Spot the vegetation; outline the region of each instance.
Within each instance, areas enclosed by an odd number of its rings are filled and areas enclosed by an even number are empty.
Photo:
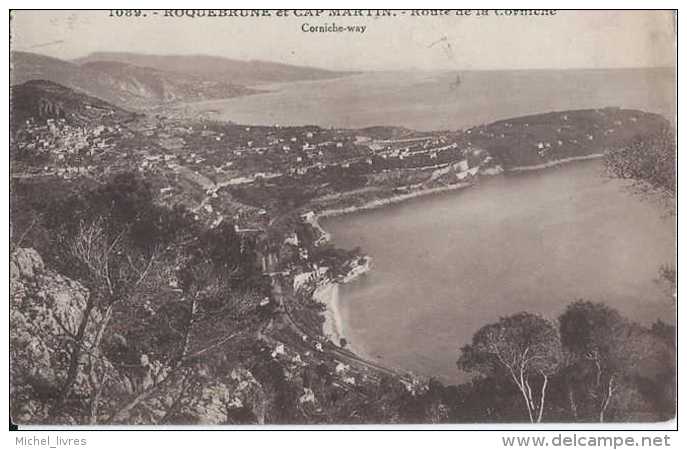
[[[229,225],[200,231],[184,210],[157,207],[145,182],[133,175],[121,174],[104,185],[58,199],[41,210],[20,214],[31,202],[14,198],[15,217],[31,215],[33,219],[15,243],[15,249],[32,241],[43,253],[48,263],[86,288],[89,294],[80,311],[68,311],[76,325],[72,330],[65,327],[64,376],[55,381],[54,396],[44,400],[50,417],[58,423],[117,423],[130,420],[135,408],[159,393],[166,385],[190,382],[215,350],[230,351],[230,344],[258,325],[261,319],[256,308],[258,300],[268,289],[256,264],[257,257]],[[171,418],[172,410],[165,410],[166,421]],[[32,186],[32,198],[40,198]]]
[[[673,199],[676,195],[677,183],[677,170],[676,166],[677,158],[675,137],[671,128],[664,127],[653,133],[636,137],[629,145],[607,152],[605,160],[608,171],[615,177],[634,180],[650,188],[657,190]]]
[[[474,335],[472,344],[463,347],[461,357],[458,362],[458,366],[467,371],[479,372],[486,376],[507,377],[514,383],[522,395],[530,422],[542,422],[549,379],[557,370],[562,360],[562,351],[557,329],[552,323],[534,314],[522,313],[501,319],[498,323],[483,327]]]
[[[641,192],[652,194],[657,194],[672,215],[677,211],[676,199],[677,187],[677,154],[676,139],[672,128],[668,126],[663,126],[656,131],[638,136],[627,145],[605,153],[605,164],[608,172],[611,176],[623,179],[633,180]],[[659,277],[667,283],[674,297],[677,285],[677,276],[674,262],[670,262],[659,268]]]
[[[470,130],[470,139],[473,144],[485,149],[506,167],[533,165],[564,158],[575,157],[603,152],[610,149],[623,148],[634,140],[655,133],[663,127],[669,126],[667,120],[658,114],[645,113],[640,111],[615,108],[553,112],[500,121]]]
[[[471,388],[481,392],[486,384],[499,394],[487,394],[482,400],[482,407],[492,414],[497,411],[516,422],[526,418],[533,422],[541,421],[548,414],[551,421],[583,422],[666,420],[674,416],[675,400],[675,372],[674,327],[658,322],[650,328],[629,321],[618,312],[600,303],[578,301],[570,304],[558,320],[558,326],[539,316],[526,313],[515,314],[482,328],[474,335],[472,344],[463,347],[458,364],[461,368],[478,373],[483,377],[473,381]],[[526,412],[524,417],[501,403],[504,399],[493,396],[511,397],[515,392],[519,393]],[[509,383],[517,389],[509,395],[503,383]]]

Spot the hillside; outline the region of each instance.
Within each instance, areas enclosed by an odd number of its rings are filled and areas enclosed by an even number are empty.
[[[15,85],[32,80],[48,80],[87,94],[100,98],[116,105],[132,109],[140,109],[165,103],[225,98],[251,94],[257,91],[226,81],[207,80],[194,76],[164,71],[145,67],[133,66],[119,62],[97,62],[81,65],[46,56],[24,52],[12,52],[11,57],[12,71],[10,84]]]
[[[246,85],[253,85],[263,83],[328,79],[351,75],[353,72],[343,72],[331,71],[317,68],[254,60],[248,61],[235,60],[221,57],[200,55],[150,55],[131,53],[103,52],[97,52],[74,61],[80,64],[105,61],[112,61],[201,77],[209,80],[224,81],[230,80],[231,82]]]
[[[99,82],[93,74],[81,69],[78,65],[55,58],[42,55],[24,52],[12,52],[10,60],[11,65],[10,82],[12,86],[17,85],[33,80],[46,80],[104,99],[112,101],[115,96],[108,87]]]
[[[535,166],[562,159],[599,153],[626,145],[639,136],[654,135],[664,128],[670,126],[669,122],[661,115],[634,110],[614,108],[564,111],[538,114],[499,121],[467,130],[466,137],[469,143],[485,149],[506,169],[523,166]]]
[[[124,122],[134,119],[136,115],[102,100],[78,92],[50,81],[42,80],[33,80],[11,87],[11,118],[13,131],[20,127],[24,122],[29,119],[39,122],[49,119],[63,119],[68,124],[73,126],[94,125],[105,125]]]
[[[152,101],[162,103],[205,100],[227,98],[252,94],[258,91],[225,81],[215,81],[173,72],[168,72],[150,68],[109,61],[101,61],[83,64],[81,68],[87,71],[97,73],[100,81],[112,86],[119,91],[123,91],[141,99],[141,102]]]

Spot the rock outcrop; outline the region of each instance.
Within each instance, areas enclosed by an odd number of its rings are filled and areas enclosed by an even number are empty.
[[[10,359],[11,391],[14,421],[20,423],[46,423],[49,418],[49,407],[58,394],[67,373],[70,356],[69,349],[78,330],[89,293],[81,284],[46,268],[42,258],[35,250],[28,248],[19,248],[12,253],[10,261]],[[99,319],[95,311],[85,334],[85,343],[91,342]],[[76,395],[85,393],[87,386],[86,376],[77,376],[74,388]],[[52,416],[51,421],[58,420]]]
[[[211,424],[231,423],[243,414],[249,413],[251,421],[264,423],[266,411],[265,395],[262,387],[248,370],[239,366],[222,377],[200,365],[176,371],[167,377],[172,368],[141,354],[141,370],[120,370],[97,349],[91,348],[103,317],[97,308],[93,309],[85,333],[84,346],[75,382],[70,395],[77,403],[57,413],[52,409],[67,377],[74,340],[87,304],[89,292],[83,285],[46,267],[40,255],[32,248],[18,248],[12,253],[10,261],[10,339],[12,419],[17,424],[77,424],[107,422],[111,419],[116,423],[137,424],[154,424],[166,421],[172,411],[186,423]],[[94,391],[89,378],[92,367],[101,381],[107,371],[107,381],[100,400],[100,410],[92,418],[88,405]],[[135,408],[124,408],[128,403],[148,390],[150,395],[141,396]],[[156,385],[166,378],[163,389],[157,389]],[[193,387],[189,388],[188,380],[192,380]],[[179,399],[183,399],[182,405],[177,405]]]

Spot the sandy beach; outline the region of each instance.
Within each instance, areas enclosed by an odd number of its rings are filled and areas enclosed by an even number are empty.
[[[329,281],[317,288],[313,294],[313,298],[319,302],[325,304],[327,308],[323,313],[325,321],[323,325],[323,333],[328,339],[338,346],[341,338],[346,336],[343,327],[343,321],[341,317],[339,305],[339,286],[337,282]]]
[[[363,349],[351,342],[346,324],[341,312],[339,289],[341,284],[350,282],[369,271],[371,266],[371,258],[366,256],[366,262],[362,265],[358,265],[353,269],[340,281],[329,280],[320,285],[313,294],[313,298],[319,302],[326,305],[326,309],[323,314],[325,320],[323,326],[323,333],[330,341],[339,347],[342,338],[346,339],[347,344],[345,348],[359,355],[365,355]]]
[[[340,308],[339,287],[339,282],[330,280],[318,287],[313,294],[313,298],[319,302],[325,304],[323,332],[328,339],[336,345],[340,345],[341,339],[345,338],[347,342],[346,348],[359,355],[365,355],[364,351],[349,338]],[[354,213],[360,211],[375,209],[409,200],[415,198],[439,193],[467,188],[474,183],[468,182],[463,182],[450,185],[416,191],[388,198],[373,200],[362,205],[321,211],[305,219],[312,226],[319,231],[321,241],[328,242],[331,238],[330,233],[320,225],[319,219],[323,217],[330,217]],[[353,270],[344,278],[343,282],[347,283],[368,272],[371,267],[371,257],[365,255],[366,264]]]

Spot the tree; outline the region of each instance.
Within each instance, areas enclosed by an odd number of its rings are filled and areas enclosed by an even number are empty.
[[[624,179],[630,179],[646,185],[651,188],[667,194],[673,200],[676,193],[676,143],[673,131],[666,127],[650,135],[637,137],[627,146],[606,152],[605,162],[608,172],[613,176]]]
[[[674,304],[677,300],[677,272],[675,268],[670,265],[662,265],[659,269],[659,280],[663,283],[666,288],[667,294],[671,296]]]
[[[588,417],[594,417],[600,422],[605,422],[615,401],[625,406],[616,410],[617,414],[628,412],[624,410],[638,409],[628,405],[636,394],[636,383],[638,379],[645,378],[650,381],[658,375],[673,371],[671,362],[673,350],[670,341],[635,323],[630,322],[613,309],[601,303],[594,303],[580,300],[569,305],[559,319],[561,337],[563,346],[570,356],[569,373],[573,378],[571,382],[577,398],[571,401],[573,408]]]
[[[523,312],[501,319],[496,323],[484,326],[473,335],[472,343],[463,347],[461,356],[457,364],[463,370],[480,373],[486,376],[505,376],[513,382],[521,393],[529,419],[532,423],[541,422],[543,416],[549,379],[558,369],[562,355],[561,344],[557,328],[549,321],[538,315]],[[534,392],[538,386],[539,395]],[[539,386],[534,385],[538,382]]]
[[[602,304],[578,301],[568,306],[559,319],[562,341],[564,348],[569,351],[572,358],[571,364],[574,368],[573,372],[584,379],[584,373],[590,365],[592,369],[592,385],[586,393],[591,396],[600,422],[603,422],[605,413],[618,387],[618,377],[622,365],[619,352],[625,343],[621,341],[623,330],[627,325],[618,312]],[[578,408],[574,396],[571,389],[571,404],[577,412]]]
[[[119,174],[106,184],[82,184],[68,189],[42,188],[46,195],[35,195],[35,189],[15,191],[14,211],[25,210],[33,214],[22,215],[14,246],[37,245],[47,256],[46,263],[82,288],[85,293],[81,302],[70,302],[72,322],[66,323],[60,315],[56,315],[60,330],[49,330],[64,342],[54,386],[40,403],[48,416],[69,423],[171,423],[210,414],[204,404],[208,390],[203,387],[206,379],[224,378],[214,387],[228,394],[239,382],[228,375],[254,352],[245,348],[266,317],[258,313],[257,305],[269,287],[257,267],[253,242],[237,234],[230,223],[211,229],[201,228],[185,208],[167,208],[156,203],[147,183],[136,176]]]
[[[98,366],[102,370],[100,362],[102,358],[100,345],[111,321],[114,309],[119,303],[136,295],[135,291],[141,286],[148,276],[159,255],[157,251],[145,252],[135,252],[126,243],[125,228],[113,235],[106,233],[102,218],[90,223],[81,223],[77,234],[66,243],[69,258],[79,279],[89,290],[89,296],[76,333],[72,337],[72,345],[69,351],[70,358],[68,371],[54,406],[54,411],[58,413],[71,393],[82,366],[86,366],[92,389],[90,422],[95,423],[97,419],[98,401],[102,391],[103,374],[98,375]],[[87,335],[88,329],[96,327],[95,336],[89,340]],[[100,318],[96,324],[94,317]],[[84,354],[87,361],[84,365]]]
[[[634,180],[643,191],[657,192],[665,202],[670,212],[675,212],[675,201],[677,186],[677,163],[676,140],[673,130],[668,127],[663,127],[655,133],[637,137],[627,146],[606,152],[605,157],[605,163],[607,171],[611,176],[623,179]],[[675,283],[675,269],[672,263],[659,268],[659,277],[673,286]],[[674,291],[669,293],[674,296]]]

